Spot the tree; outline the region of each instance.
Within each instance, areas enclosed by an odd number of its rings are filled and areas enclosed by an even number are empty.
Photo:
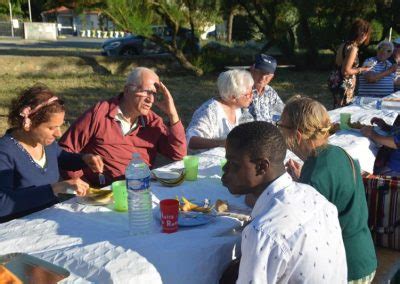
[[[266,51],[273,46],[277,45],[286,56],[290,58],[294,52],[295,43],[294,28],[298,22],[298,18],[297,11],[290,0],[238,0],[239,4],[244,8],[250,19],[264,35],[267,40],[267,42],[262,51]]]
[[[223,3],[222,8],[226,22],[226,40],[229,45],[232,41],[233,25],[234,17],[237,15],[241,14],[245,14],[244,10],[237,0],[224,0]]]
[[[22,0],[0,0],[0,15],[2,15],[7,18],[9,18],[9,13],[10,13],[9,9],[9,5],[11,4],[13,17],[23,17],[24,15],[21,8],[21,4]]]
[[[203,70],[192,63],[190,59],[195,57],[194,51],[195,41],[195,35],[204,28],[206,23],[212,23],[218,20],[220,8],[218,0],[112,0],[107,0],[103,1],[97,0],[76,0],[76,6],[95,7],[99,9],[108,17],[120,28],[124,30],[143,37],[160,45],[172,54],[183,67],[196,75],[203,75]],[[192,57],[189,57],[184,53],[185,45],[179,44],[178,38],[182,27],[190,27],[191,33],[191,40],[185,44],[190,46],[192,50]],[[160,22],[170,28],[172,32],[171,41],[153,32],[152,25]]]

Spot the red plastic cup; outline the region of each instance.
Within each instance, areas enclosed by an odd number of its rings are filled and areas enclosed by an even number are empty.
[[[178,225],[179,205],[179,201],[174,199],[165,199],[160,202],[161,219],[162,229],[164,233],[173,233],[177,231],[178,229]]]

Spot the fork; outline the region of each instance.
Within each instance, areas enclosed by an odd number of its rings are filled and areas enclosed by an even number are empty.
[[[99,173],[98,175],[99,179],[99,183],[100,185],[104,185],[106,184],[106,180],[104,175],[103,173]]]

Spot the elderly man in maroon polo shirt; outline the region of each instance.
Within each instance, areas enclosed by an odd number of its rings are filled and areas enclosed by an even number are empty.
[[[65,150],[72,152],[90,153],[102,156],[104,163],[104,173],[107,185],[115,180],[124,178],[125,170],[134,152],[138,152],[147,164],[152,166],[157,154],[160,153],[173,160],[181,160],[186,154],[186,145],[185,132],[175,107],[174,101],[170,93],[153,70],[139,66],[128,76],[123,92],[118,96],[98,103],[81,115],[63,136],[59,143]],[[83,172],[68,172],[69,177],[76,177],[81,176],[92,185],[99,185],[99,176],[89,171],[83,170]],[[164,124],[163,119],[151,110],[153,103],[169,118],[169,125]],[[155,101],[157,92],[162,93],[162,100]]]

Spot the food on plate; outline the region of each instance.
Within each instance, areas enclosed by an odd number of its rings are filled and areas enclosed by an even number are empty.
[[[88,195],[101,195],[112,192],[112,190],[105,190],[101,189],[93,188],[90,187],[88,191]]]
[[[112,190],[106,190],[91,188],[89,188],[89,192],[87,196],[86,194],[86,198],[90,199],[94,201],[103,203],[108,202],[110,201],[113,195]]]
[[[0,283],[9,283],[18,284],[22,284],[23,282],[9,270],[5,267],[2,265],[0,265]]]
[[[358,122],[351,122],[349,123],[349,127],[355,129],[360,129],[367,125],[360,123],[362,122],[356,121]]]
[[[210,212],[212,208],[210,207],[203,207],[193,203],[189,201],[189,200],[182,196],[181,199],[183,203],[182,205],[180,202],[180,210],[185,212],[192,211],[205,213],[209,213]]]
[[[177,186],[179,185],[184,181],[185,177],[184,172],[183,170],[177,171],[171,171],[169,172],[165,171],[153,170],[152,173],[153,173],[153,177],[163,185],[169,187]]]
[[[229,206],[227,202],[228,201],[225,201],[218,199],[215,204],[215,208],[217,212],[224,212],[228,211],[229,207]]]

